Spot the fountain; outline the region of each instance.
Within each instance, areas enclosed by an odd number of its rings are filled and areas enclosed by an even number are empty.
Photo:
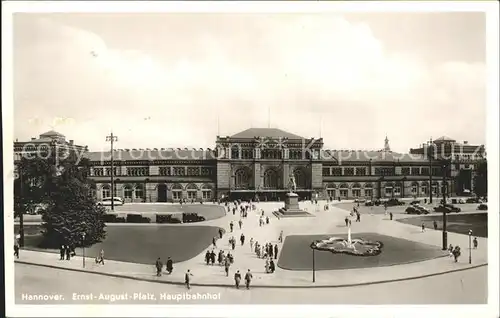
[[[348,229],[348,233],[347,246],[351,248],[353,247],[351,233],[351,226],[349,225]]]

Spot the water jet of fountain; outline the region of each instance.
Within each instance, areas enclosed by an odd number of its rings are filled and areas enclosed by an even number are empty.
[[[351,228],[349,225],[348,230],[348,241],[347,239],[348,243],[348,246],[352,246],[351,230]]]

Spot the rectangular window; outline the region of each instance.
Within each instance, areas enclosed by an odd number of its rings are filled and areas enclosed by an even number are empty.
[[[323,176],[329,176],[330,174],[330,167],[323,167]]]
[[[197,197],[197,191],[195,190],[188,190],[187,195],[189,200],[196,199]]]
[[[159,167],[159,174],[162,176],[169,176],[171,175],[171,171],[170,167]]]
[[[373,193],[373,190],[371,189],[367,189],[363,190],[365,191],[365,196],[368,197],[372,197]]]
[[[239,159],[239,149],[237,148],[232,148],[231,151],[231,159]]]
[[[411,192],[413,195],[417,194],[417,187],[416,186],[412,186],[411,191]]]
[[[428,193],[428,191],[427,186],[422,186],[421,189],[421,193],[427,195]]]
[[[243,159],[253,159],[253,154],[254,150],[252,149],[242,149],[242,154],[241,152],[242,158]]]
[[[212,168],[208,167],[202,167],[201,170],[201,175],[204,176],[208,176],[212,175]]]
[[[127,167],[127,175],[130,176],[148,176],[149,174],[149,167]]]
[[[173,190],[172,193],[173,200],[180,200],[182,196],[182,191],[178,190]]]
[[[173,167],[173,175],[176,176],[185,176],[185,167]]]
[[[130,199],[132,198],[132,194],[133,192],[132,188],[128,188],[128,187],[124,189],[124,196],[126,199]]]
[[[104,174],[104,169],[102,168],[95,168],[93,169],[94,175],[95,176],[103,176]]]
[[[401,195],[401,188],[398,186],[397,185],[394,189],[394,194],[397,195]]]
[[[348,190],[346,189],[340,189],[340,196],[343,197],[347,197],[348,195]]]
[[[353,197],[357,197],[356,198],[361,196],[361,192],[360,189],[353,189],[352,191]]]
[[[344,175],[347,176],[353,176],[354,174],[354,168],[348,167],[350,168],[344,168]]]
[[[385,189],[385,193],[386,197],[388,195],[392,195],[393,191],[393,188],[391,187],[386,187]]]
[[[402,175],[409,175],[410,173],[410,168],[408,167],[402,167],[401,171]]]
[[[418,168],[412,167],[411,170],[411,175],[420,175],[420,168],[416,167]]]
[[[199,174],[199,167],[187,167],[187,175],[190,176],[198,176]]]
[[[208,200],[211,199],[211,192],[212,194],[211,190],[203,190],[202,193],[202,197],[204,200]]]
[[[429,174],[429,168],[427,167],[422,167],[421,170],[421,175],[425,175],[428,176]]]
[[[302,159],[303,154],[302,150],[296,150],[290,149],[289,152],[289,158],[292,159]]]
[[[330,189],[328,190],[327,191],[327,195],[330,199],[331,196],[331,198],[335,198],[335,191],[334,189]]]
[[[357,167],[356,170],[356,175],[360,175],[363,176],[367,175],[367,171],[366,167]]]
[[[332,168],[332,175],[335,176],[342,176],[342,168],[338,168],[338,167],[336,168]]]

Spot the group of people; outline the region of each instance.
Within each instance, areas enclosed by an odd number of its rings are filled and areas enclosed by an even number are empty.
[[[217,258],[217,262],[220,266],[227,264],[225,263],[232,264],[234,263],[234,257],[229,251],[226,255],[222,249],[218,253]],[[207,250],[205,254],[205,259],[206,265],[214,265],[216,262],[216,254],[214,250],[210,251]]]
[[[70,260],[71,258],[72,257],[76,255],[75,248],[71,246],[67,245],[61,245],[60,250],[60,260]]]
[[[164,265],[159,256],[155,264],[155,265],[157,272],[157,276],[161,276],[162,274],[162,270]],[[173,270],[173,262],[171,258],[169,256],[166,263],[166,272],[167,270],[168,274],[171,274]]]

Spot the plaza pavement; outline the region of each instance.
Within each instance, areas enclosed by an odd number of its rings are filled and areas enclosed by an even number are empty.
[[[272,213],[284,204],[267,202],[258,203],[256,211],[250,211],[247,218],[243,220],[243,229],[238,228],[239,211],[233,217],[232,212],[221,218],[200,223],[195,225],[218,226],[225,228],[226,232],[221,240],[218,240],[216,252],[222,247],[226,252],[230,250],[228,240],[233,234],[237,242],[236,249],[232,251],[235,261],[230,270],[230,276],[226,277],[222,266],[205,264],[204,257],[206,249],[193,259],[174,264],[173,274],[157,277],[154,264],[147,265],[106,260],[104,266],[95,264],[93,254],[86,259],[86,268],[82,267],[82,257],[75,257],[70,261],[58,261],[58,254],[23,250],[20,257],[16,262],[119,277],[124,277],[160,283],[183,284],[185,272],[190,269],[193,274],[192,285],[221,286],[232,286],[234,271],[239,270],[243,275],[249,268],[253,275],[252,287],[335,287],[352,286],[413,279],[468,269],[487,265],[487,238],[479,238],[479,248],[472,251],[472,265],[468,265],[468,236],[449,232],[448,237],[449,244],[462,246],[462,256],[457,264],[449,257],[442,257],[425,261],[382,267],[336,270],[328,270],[316,271],[316,282],[312,283],[312,272],[283,270],[277,266],[274,274],[265,274],[265,260],[257,258],[254,252],[250,250],[249,240],[252,238],[262,244],[269,242],[276,244],[281,229],[285,235],[346,234],[347,230],[344,221],[345,216],[349,215],[348,211],[336,207],[334,202],[328,211],[324,211],[323,207],[326,202],[322,200],[317,207],[309,202],[301,202],[301,208],[315,215],[315,217],[277,219]],[[388,220],[387,216],[380,214],[361,214],[361,223],[352,222],[352,234],[372,232],[441,247],[441,232],[428,229],[422,234],[419,227]],[[258,221],[261,209],[271,218],[270,224],[259,227]],[[239,239],[242,232],[246,235],[245,246],[240,246]],[[152,255],[152,260],[160,256],[164,262],[168,255]],[[229,232],[230,220],[234,222],[234,233]],[[281,253],[284,244],[278,244]],[[180,224],[176,226],[188,226],[191,224]],[[154,224],[140,226],[159,226]]]

